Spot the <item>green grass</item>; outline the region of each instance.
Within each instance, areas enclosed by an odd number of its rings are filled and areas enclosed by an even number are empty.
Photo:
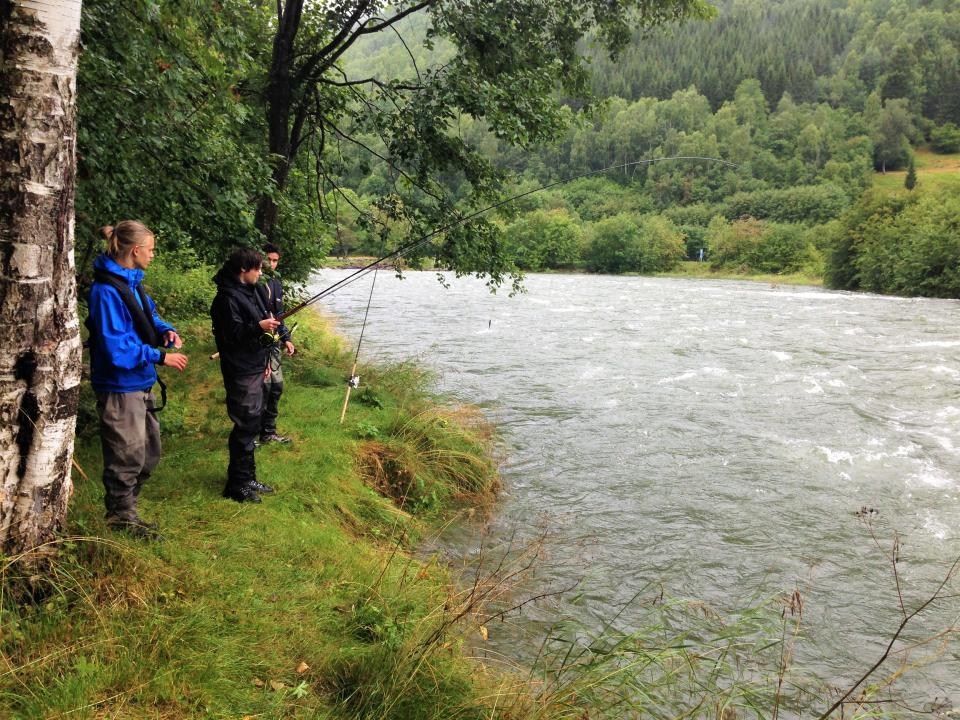
[[[362,368],[366,389],[354,394],[344,425],[338,424],[350,359],[317,321],[301,322],[298,356],[285,361],[286,388],[281,405],[280,429],[294,437],[293,447],[266,447],[257,452],[259,477],[278,490],[260,505],[240,505],[219,497],[225,478],[227,421],[218,366],[206,358],[214,350],[202,325],[185,331],[191,365],[181,377],[165,370],[172,397],[162,415],[164,458],[141,495],[141,514],[159,523],[167,541],[152,545],[109,533],[102,518],[101,462],[89,388],[85,391],[75,459],[87,477],[75,473],[76,487],[60,552],[35,602],[14,602],[8,591],[1,608],[0,718],[352,717],[447,717],[453,705],[461,717],[480,717],[470,663],[435,646],[412,652],[431,624],[431,614],[449,600],[448,578],[435,568],[427,572],[409,556],[409,547],[457,499],[489,503],[499,482],[491,457],[489,429],[468,413],[442,409],[428,398],[419,372],[413,367]],[[5,588],[16,588],[19,565],[3,562]],[[380,461],[380,476],[364,478],[359,460]],[[393,498],[375,491],[378,483],[391,487]]]
[[[741,273],[731,269],[713,269],[708,262],[683,261],[671,272],[657,273],[657,276],[705,279],[725,279],[746,280],[767,283],[774,285],[822,285],[822,278],[804,273],[778,274],[752,273]]]
[[[960,153],[948,154],[937,154],[922,148],[918,148],[913,151],[916,163],[917,183],[915,189],[927,192],[940,192],[960,189]],[[885,174],[875,173],[873,187],[886,191],[895,191],[904,190],[904,183],[906,175],[905,170],[889,171]]]

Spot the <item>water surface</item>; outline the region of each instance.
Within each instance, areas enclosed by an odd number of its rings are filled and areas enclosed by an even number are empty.
[[[500,428],[506,448],[504,501],[490,532],[504,536],[548,513],[556,535],[538,582],[546,589],[581,579],[589,602],[524,611],[530,625],[569,616],[588,624],[618,608],[649,582],[660,582],[671,595],[696,597],[727,608],[754,596],[802,588],[815,649],[808,660],[825,676],[840,681],[871,665],[898,622],[896,592],[888,566],[873,546],[857,510],[876,509],[874,524],[885,544],[898,532],[904,544],[899,570],[908,601],[926,597],[960,551],[960,301],[893,298],[744,282],[571,275],[530,275],[523,296],[490,295],[481,281],[448,277],[453,287],[444,290],[433,273],[408,273],[403,280],[379,273],[361,358],[418,359],[438,372],[440,389],[483,409]],[[947,696],[960,706],[960,655],[955,641],[939,661],[910,680],[922,697]],[[370,288],[370,276],[323,300],[349,338],[356,340]],[[927,614],[923,629],[932,631],[958,621],[960,603],[953,597]],[[524,639],[506,625],[491,640],[499,650],[523,655]],[[467,554],[479,543],[476,527],[465,527],[450,540]],[[311,286],[318,290],[345,276],[346,271],[322,271]]]

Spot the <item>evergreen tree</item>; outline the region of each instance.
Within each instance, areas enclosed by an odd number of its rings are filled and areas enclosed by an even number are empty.
[[[905,179],[904,185],[907,190],[913,190],[916,185],[917,178],[915,166],[914,156],[911,154],[908,165],[907,173]]]

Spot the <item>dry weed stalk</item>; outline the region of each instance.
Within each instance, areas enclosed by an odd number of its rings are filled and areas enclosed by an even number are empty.
[[[865,524],[877,549],[889,560],[896,590],[901,620],[881,655],[860,677],[841,693],[837,700],[818,716],[816,720],[826,720],[839,708],[842,718],[845,706],[850,705],[861,707],[867,704],[902,703],[891,699],[883,700],[869,700],[863,693],[854,700],[850,699],[857,690],[882,667],[891,655],[901,654],[903,658],[901,665],[885,683],[888,687],[906,670],[910,651],[918,647],[925,646],[938,639],[944,639],[958,630],[952,626],[907,647],[893,650],[908,625],[929,607],[938,601],[956,595],[948,595],[943,592],[960,570],[960,555],[955,559],[933,593],[912,610],[908,610],[903,595],[898,567],[901,545],[898,533],[894,533],[893,541],[889,550],[885,550],[876,534],[872,521],[872,514],[857,513]]]

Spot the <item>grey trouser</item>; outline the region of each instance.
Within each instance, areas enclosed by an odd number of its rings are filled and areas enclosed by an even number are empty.
[[[107,516],[130,520],[137,519],[136,503],[142,486],[159,462],[161,453],[160,425],[151,410],[155,401],[152,392],[137,391],[126,393],[97,393],[97,407],[100,420],[100,430],[103,458],[103,478]]]

